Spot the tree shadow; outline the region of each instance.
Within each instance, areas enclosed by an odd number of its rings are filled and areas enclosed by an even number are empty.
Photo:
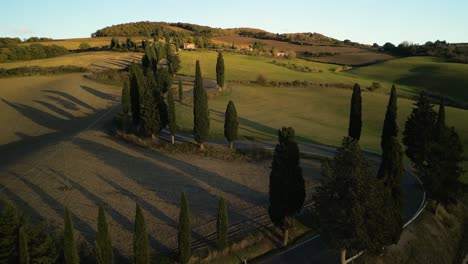
[[[66,100],[63,100],[63,99],[56,96],[52,96],[48,95],[45,97],[53,101],[54,101],[59,104],[63,107],[69,110],[76,111],[80,110],[79,109],[75,104]]]
[[[66,100],[68,100],[69,101],[81,106],[90,110],[96,110],[95,108],[79,99],[67,93],[61,91],[53,90],[42,90],[43,92],[56,95],[61,96],[66,99],[65,101],[62,99],[61,98],[62,102],[68,102]]]
[[[69,119],[73,119],[74,117],[73,115],[66,111],[52,104],[42,101],[36,100],[32,100],[35,102],[41,105],[42,105],[52,111],[64,117]]]
[[[108,101],[118,102],[117,96],[107,93],[102,92],[98,90],[88,86],[81,85],[80,87],[85,91],[91,94],[104,100],[110,100]]]

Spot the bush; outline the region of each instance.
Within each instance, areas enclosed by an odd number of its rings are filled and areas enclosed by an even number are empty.
[[[43,75],[47,75],[71,73],[80,72],[84,72],[88,69],[81,67],[70,65],[65,66],[45,67],[34,66],[30,66],[8,69],[0,68],[0,78],[8,77],[13,76],[22,76]]]
[[[256,82],[257,84],[262,86],[266,86],[267,82],[268,82],[265,76],[261,74],[260,73],[257,77]]]
[[[87,43],[81,43],[79,46],[80,50],[83,51],[90,49],[92,47]]]

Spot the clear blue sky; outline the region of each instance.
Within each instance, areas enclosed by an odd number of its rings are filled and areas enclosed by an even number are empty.
[[[416,43],[423,43],[429,40],[445,40],[449,42],[468,42],[468,0],[425,0],[395,0],[391,1],[367,0],[339,0],[327,1],[303,0],[281,1],[249,0],[211,1],[195,0],[191,1],[179,0],[152,1],[132,0],[93,0],[79,0],[75,1],[59,0],[40,1],[12,0],[4,0],[0,20],[0,36],[4,36],[25,38],[32,36],[59,38],[87,37],[96,30],[106,26],[128,22],[147,21],[185,22],[224,28],[235,27],[252,27],[264,29],[276,33],[307,32],[318,32],[341,40],[348,39],[359,42],[371,44],[375,42],[382,44],[388,41],[397,44],[405,40]]]

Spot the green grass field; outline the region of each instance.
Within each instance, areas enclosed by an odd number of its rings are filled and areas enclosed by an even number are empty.
[[[223,138],[223,126],[225,109],[228,101],[234,100],[240,121],[239,135],[241,140],[260,140],[277,141],[277,129],[283,126],[291,126],[295,129],[298,140],[304,142],[317,142],[337,146],[341,143],[342,138],[347,134],[349,114],[349,107],[351,94],[350,90],[331,88],[282,88],[246,86],[234,86],[230,93],[213,98],[209,101],[211,124],[211,136],[215,138]],[[388,96],[380,93],[363,92],[363,127],[361,141],[361,147],[365,150],[376,153],[380,153],[380,137]],[[460,136],[465,149],[468,149],[468,110],[447,107],[446,112],[448,125],[455,126],[457,131]],[[191,105],[177,104],[177,120],[179,127],[190,131],[193,127],[193,115]],[[412,108],[414,102],[408,99],[398,98],[398,121],[401,132],[404,127],[404,123]],[[468,182],[467,174],[463,181]]]

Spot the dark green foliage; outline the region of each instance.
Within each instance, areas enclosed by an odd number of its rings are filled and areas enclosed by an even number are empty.
[[[188,263],[190,259],[191,255],[191,236],[190,231],[191,233],[190,215],[187,198],[184,191],[181,198],[181,206],[179,218],[178,242],[179,255],[180,261],[183,264]]]
[[[150,261],[150,253],[148,235],[146,226],[143,213],[141,208],[137,203],[136,208],[135,222],[134,241],[133,249],[134,251],[134,264],[148,264]]]
[[[4,208],[0,216],[0,263],[14,263],[17,258],[18,253],[17,248],[18,238],[17,240],[18,229],[21,225],[21,220],[15,208],[11,204],[6,203]]]
[[[3,47],[0,47],[0,63],[3,62],[17,61],[39,59],[43,59],[55,57],[67,54],[68,50],[64,47],[55,45],[50,45],[32,44],[30,45],[11,45]]]
[[[160,103],[161,101],[160,96],[158,93],[155,81],[152,71],[149,71],[145,81],[145,86],[143,96],[142,98],[141,119],[142,128],[145,135],[153,137],[156,134],[162,129],[161,124],[159,109]]]
[[[166,42],[166,56],[168,67],[169,72],[172,76],[174,75],[180,70],[181,66],[181,62],[179,56],[176,54],[174,52],[171,47],[171,44],[168,42]]]
[[[382,224],[385,220],[383,204],[379,183],[373,173],[371,162],[366,159],[361,152],[357,141],[347,136],[343,141],[342,146],[337,151],[333,160],[327,160],[322,165],[322,182],[314,196],[315,206],[315,212],[318,218],[320,229],[321,238],[331,247],[338,250],[369,250],[373,253],[381,250],[383,241]]]
[[[18,263],[21,264],[28,264],[30,263],[30,259],[28,245],[28,239],[25,231],[23,226],[20,226],[18,230]]]
[[[397,100],[396,89],[394,85],[392,85],[391,92],[388,104],[383,127],[381,138],[381,148],[384,149],[387,144],[392,141],[392,137],[397,137],[398,133],[397,116]]]
[[[179,100],[181,103],[183,100],[183,93],[184,93],[183,89],[182,80],[179,80],[178,86],[178,90]]]
[[[110,264],[114,263],[113,250],[107,222],[105,213],[104,209],[101,204],[99,207],[98,220],[98,228],[96,240],[96,246],[97,260],[99,264]]]
[[[350,120],[348,132],[348,136],[354,139],[359,141],[361,135],[362,121],[362,105],[361,90],[360,85],[356,83],[354,86],[351,100],[350,115]]]
[[[133,64],[130,67],[129,75],[130,85],[130,89],[131,109],[133,122],[136,127],[140,122],[141,114],[141,109],[140,102],[141,100],[140,96],[141,92],[143,89],[142,87],[144,83],[143,76],[141,70],[137,65]]]
[[[437,113],[433,109],[432,105],[424,92],[422,92],[411,113],[406,122],[403,134],[403,142],[406,147],[406,154],[415,165],[416,169],[424,165],[422,164],[427,163],[430,144],[434,139],[434,131],[436,124]]]
[[[164,67],[160,69],[159,69],[157,73],[157,80],[158,86],[161,90],[163,94],[167,93],[171,88],[173,81],[173,77],[169,72],[168,68]]]
[[[174,136],[177,128],[176,121],[176,117],[175,106],[174,101],[173,94],[172,90],[169,90],[168,95],[167,102],[168,100],[168,110],[169,128],[172,136]]]
[[[154,48],[151,46],[147,46],[145,49],[145,53],[143,57],[142,58],[142,65],[145,72],[146,74],[148,70],[153,70],[154,73],[154,69],[156,65],[157,67],[157,57]]]
[[[226,201],[223,197],[219,198],[218,207],[217,229],[217,241],[218,249],[220,250],[224,250],[228,245],[228,214],[226,205]]]
[[[203,86],[203,79],[201,73],[200,65],[197,59],[196,65],[196,69],[194,87],[194,99],[193,103],[194,125],[194,137],[196,142],[200,144],[202,148],[204,142],[208,139],[210,126],[209,113],[208,104],[208,100],[206,92]]]
[[[55,263],[59,257],[58,240],[48,226],[44,224],[40,224],[34,226],[28,230],[28,235],[29,241],[28,248],[29,246],[30,257],[31,263]]]
[[[111,49],[115,49],[117,47],[117,43],[118,41],[114,36],[111,40],[110,47]]]
[[[305,185],[302,173],[302,169],[299,164],[299,158],[300,158],[298,145],[295,141],[294,130],[290,127],[288,128],[284,127],[278,131],[279,141],[275,148],[270,176],[269,189],[269,197],[270,203],[268,211],[273,224],[286,232],[289,227],[289,218],[300,212],[303,206],[305,198]]]
[[[439,113],[435,128],[433,141],[429,144],[426,163],[425,161],[418,169],[418,172],[422,177],[429,198],[436,201],[437,206],[440,202],[445,205],[450,203],[454,203],[462,190],[462,186],[458,179],[465,172],[462,165],[464,160],[463,153],[463,148],[458,135],[453,127],[450,128],[445,125],[445,112],[443,99],[439,109]]]
[[[125,81],[124,84],[122,91],[122,108],[123,112],[127,114],[131,109],[131,102],[130,89],[129,85],[127,81]]]
[[[77,246],[77,242],[75,237],[74,228],[72,221],[71,214],[68,209],[69,208],[65,208],[65,217],[64,222],[65,220],[64,237],[64,249],[63,247],[64,253],[65,263],[68,264],[78,264],[79,262],[78,250]]]
[[[217,84],[221,87],[225,86],[224,85],[225,77],[225,71],[224,60],[221,52],[218,53],[216,68],[216,74]]]
[[[230,100],[227,106],[225,114],[224,131],[225,138],[231,143],[236,140],[238,139],[238,124],[239,124],[237,116],[237,112],[233,101]]]
[[[8,69],[0,68],[0,77],[19,76],[45,75],[65,74],[70,73],[82,72],[86,72],[88,70],[83,67],[79,67],[71,65],[65,66],[55,66],[49,67],[31,66],[27,66]]]

